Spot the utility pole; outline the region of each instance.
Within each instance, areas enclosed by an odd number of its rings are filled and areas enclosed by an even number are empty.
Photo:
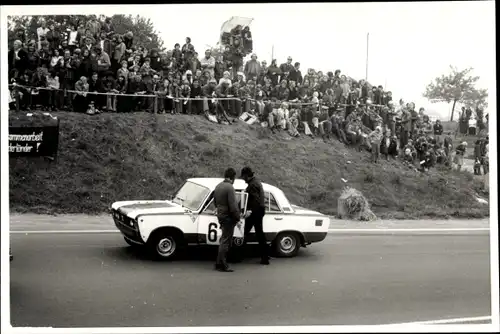
[[[366,67],[365,80],[368,81],[368,66],[369,50],[369,33],[367,33],[366,50]]]
[[[271,63],[274,58],[274,45],[272,45],[272,49],[271,60]]]

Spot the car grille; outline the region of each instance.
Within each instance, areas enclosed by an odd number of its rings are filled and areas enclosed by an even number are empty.
[[[122,213],[117,210],[112,210],[112,215],[114,220],[117,227],[121,230],[125,229],[126,230],[130,230],[137,231],[137,227],[135,223],[134,224],[134,220]]]

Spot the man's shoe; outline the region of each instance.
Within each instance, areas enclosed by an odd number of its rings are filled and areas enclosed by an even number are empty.
[[[265,265],[269,265],[270,263],[268,258],[266,259],[261,259],[260,264]]]
[[[223,272],[233,272],[235,271],[228,266],[219,266],[217,269],[218,271]]]

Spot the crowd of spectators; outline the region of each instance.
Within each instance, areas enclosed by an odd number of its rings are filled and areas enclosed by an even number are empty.
[[[325,72],[308,69],[303,76],[300,63],[290,57],[280,65],[274,58],[269,65],[265,60],[259,61],[256,54],[251,54],[251,59],[243,64],[242,57],[252,51],[251,33],[247,27],[237,27],[236,34],[241,34],[241,39],[225,36],[230,40],[221,53],[214,56],[211,50],[205,50],[201,58],[188,36],[183,45],[175,44],[173,49],[164,52],[157,49],[148,50],[135,41],[133,33],[129,31],[122,35],[116,33],[109,17],[102,22],[94,17],[85,22],[69,22],[66,27],[54,22],[42,22],[35,36],[27,36],[23,30],[17,32],[17,39],[9,53],[9,78],[11,85],[11,102],[16,109],[69,110],[85,113],[146,111],[205,115],[208,120],[223,124],[230,124],[237,120],[257,122],[271,131],[286,131],[293,137],[302,136],[319,137],[326,141],[336,139],[359,150],[365,149],[371,152],[373,163],[381,156],[387,159],[399,157],[412,168],[426,170],[439,163],[450,167],[454,161],[460,168],[466,149],[466,142],[453,149],[451,133],[445,134],[439,120],[432,123],[422,107],[417,113],[414,103],[394,102],[390,91],[385,91],[382,86],[372,86],[364,80],[356,81],[337,70]],[[487,150],[484,143],[481,150],[482,160]]]

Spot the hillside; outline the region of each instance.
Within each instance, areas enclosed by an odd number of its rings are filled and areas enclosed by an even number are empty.
[[[437,172],[427,175],[407,170],[395,161],[371,164],[367,152],[357,153],[335,140],[326,144],[322,140],[306,138],[292,139],[285,133],[273,135],[265,129],[240,123],[227,126],[212,124],[200,116],[174,115],[156,115],[144,113],[87,115],[71,113],[52,113],[61,119],[61,128],[58,161],[52,162],[39,158],[10,158],[10,208],[14,212],[57,213],[103,213],[113,201],[129,199],[160,199],[173,192],[187,177],[221,177],[225,168],[231,166],[239,171],[246,164],[250,165],[262,180],[282,188],[292,202],[332,215],[336,213],[337,198],[346,184],[364,192],[378,218],[461,217],[483,217],[489,215],[489,207],[474,200],[477,186],[469,173]]]

